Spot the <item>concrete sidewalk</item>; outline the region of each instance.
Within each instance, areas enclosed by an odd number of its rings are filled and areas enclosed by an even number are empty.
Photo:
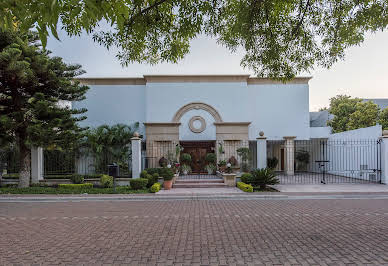
[[[380,184],[291,184],[287,185],[278,185],[272,186],[281,192],[290,193],[288,192],[297,193],[356,193],[360,192],[365,193],[377,193],[384,192],[388,193],[388,185]]]

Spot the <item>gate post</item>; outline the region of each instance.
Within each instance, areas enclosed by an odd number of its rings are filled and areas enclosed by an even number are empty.
[[[139,133],[135,132],[133,138],[131,138],[132,159],[132,178],[138,178],[140,177],[141,169],[141,139]]]
[[[283,137],[285,140],[285,147],[286,163],[286,167],[285,165],[286,171],[286,175],[293,176],[294,174],[294,154],[295,146],[294,139],[297,137],[293,136],[287,136]]]
[[[386,184],[388,184],[388,130],[383,130],[383,135],[381,138],[381,183]]]
[[[266,168],[267,166],[267,143],[266,138],[263,131],[260,131],[259,136],[257,139],[257,168],[259,169]]]
[[[43,152],[43,148],[41,147],[35,147],[31,149],[31,183],[34,184],[39,183],[39,180],[43,180],[44,171],[43,166],[44,161]]]

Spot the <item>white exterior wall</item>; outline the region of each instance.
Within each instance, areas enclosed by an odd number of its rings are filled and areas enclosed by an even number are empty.
[[[379,150],[377,147],[377,141],[382,134],[382,129],[381,125],[377,125],[371,127],[342,132],[330,135],[328,139],[327,158],[330,162],[328,166],[328,173],[360,179],[368,180],[371,178],[369,174],[373,174],[372,169],[377,169],[379,163],[380,165],[378,154]]]
[[[142,123],[146,121],[145,118],[145,85],[89,85],[90,89],[87,91],[85,100],[80,102],[73,102],[72,104],[74,108],[87,108],[88,110],[86,114],[87,119],[79,123],[83,126],[87,126],[96,127],[105,124],[111,125],[119,123],[129,124],[130,125],[136,122],[140,122],[140,132],[144,134],[144,128]]]
[[[192,102],[203,102],[210,105],[216,109],[221,116],[224,122],[252,122],[249,128],[249,140],[255,140],[258,135],[259,131],[263,131],[269,140],[274,139],[283,139],[283,136],[295,136],[299,139],[309,139],[310,135],[309,128],[309,93],[307,84],[289,84],[249,85],[245,82],[233,82],[223,83],[219,82],[215,83],[208,82],[206,83],[147,83],[146,88],[146,113],[145,117],[147,122],[170,122],[177,111],[183,106]],[[182,123],[180,135],[186,140],[197,140],[214,139],[212,129],[203,134],[195,136],[189,132],[187,125],[188,120],[193,116],[186,115],[182,119]],[[211,126],[213,121],[208,120],[206,126]]]

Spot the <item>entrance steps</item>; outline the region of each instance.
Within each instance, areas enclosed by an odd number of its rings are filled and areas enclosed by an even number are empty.
[[[227,186],[224,183],[223,179],[180,179],[178,178],[173,186],[173,188],[222,188]]]

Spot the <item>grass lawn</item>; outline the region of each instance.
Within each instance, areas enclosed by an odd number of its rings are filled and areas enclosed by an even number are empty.
[[[134,190],[127,186],[119,186],[121,187],[116,187],[116,191],[113,190],[113,188],[95,188],[73,189],[60,189],[52,187],[32,187],[26,188],[8,187],[4,187],[0,188],[0,194],[82,194],[86,193],[91,194],[125,194],[146,193],[150,193],[150,189],[140,190]]]

